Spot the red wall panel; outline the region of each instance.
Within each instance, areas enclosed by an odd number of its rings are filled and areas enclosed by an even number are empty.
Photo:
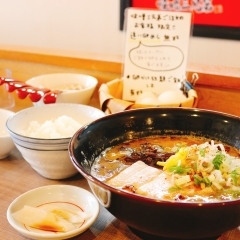
[[[229,27],[240,27],[240,13],[239,15],[240,7],[240,0],[132,0],[132,6],[135,7],[145,8],[156,9],[167,11],[193,11],[193,23],[200,25],[218,26]]]

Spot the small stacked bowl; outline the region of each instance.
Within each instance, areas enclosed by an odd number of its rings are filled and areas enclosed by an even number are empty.
[[[44,105],[31,107],[18,112],[7,120],[6,126],[13,141],[25,160],[30,164],[33,169],[45,178],[54,179],[64,179],[72,176],[76,174],[77,170],[70,161],[68,150],[68,146],[71,136],[66,137],[46,138],[30,137],[23,133],[29,125],[31,121],[37,121],[40,123],[45,123],[46,121],[56,119],[64,115],[71,118],[77,122],[82,126],[105,115],[102,111],[96,108],[86,105],[70,103],[56,103],[54,104],[46,104]]]
[[[14,144],[13,141],[6,128],[6,122],[9,117],[15,114],[11,111],[6,109],[0,109],[0,159],[6,158],[10,153],[13,149],[14,148]]]

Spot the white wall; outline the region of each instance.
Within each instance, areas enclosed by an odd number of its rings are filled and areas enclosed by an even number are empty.
[[[60,55],[86,57],[99,59],[108,59],[112,61],[122,61],[122,55],[124,51],[124,33],[119,30],[119,0],[0,0],[0,49],[23,50],[34,52],[56,54]],[[227,40],[193,37],[190,42],[189,51],[189,63],[216,65],[226,67],[240,68],[240,41]]]

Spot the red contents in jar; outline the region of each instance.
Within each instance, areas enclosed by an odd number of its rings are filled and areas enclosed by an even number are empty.
[[[57,95],[62,92],[57,90],[52,91],[48,89],[43,89],[34,87],[27,84],[23,82],[8,78],[0,77],[0,86],[4,84],[8,85],[7,86],[7,91],[10,92],[14,92],[16,89],[16,93],[20,100],[21,99],[25,99],[28,95],[32,102],[37,102],[41,100],[42,99],[45,104],[55,103],[57,98]]]

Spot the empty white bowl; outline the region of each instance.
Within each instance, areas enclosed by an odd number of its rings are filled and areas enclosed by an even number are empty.
[[[8,131],[7,132],[6,123],[7,119],[15,113],[9,110],[4,109],[0,109],[0,159],[2,159],[8,156],[13,149],[14,147],[14,143]]]
[[[26,81],[26,84],[33,86],[33,87],[52,90],[61,90],[61,93],[57,94],[56,103],[68,103],[89,104],[89,103],[99,81],[95,77],[88,75],[81,74],[75,73],[53,73],[51,74],[46,74],[37,76],[30,79]],[[44,104],[43,98],[37,102],[33,102],[34,105],[40,105]]]
[[[79,129],[75,129],[71,126],[63,125],[63,130],[70,128],[69,136],[65,137],[37,137],[29,137],[28,133],[26,130],[31,122],[36,121],[40,124],[44,124],[48,121],[52,122],[62,116],[66,116],[77,122],[82,126],[105,115],[101,110],[90,106],[78,104],[66,103],[57,103],[53,104],[47,104],[28,108],[18,112],[7,120],[6,126],[16,146],[21,153],[23,157],[31,166],[35,170],[41,175],[46,178],[53,179],[62,179],[70,177],[78,172],[71,162],[68,151],[68,145],[72,135]],[[68,132],[68,130],[64,132]]]
[[[22,235],[32,239],[51,240],[57,240],[70,238],[80,234],[88,229],[94,222],[98,216],[99,212],[99,206],[98,202],[92,193],[86,190],[79,187],[68,185],[50,185],[48,186],[40,187],[29,191],[21,195],[14,200],[9,206],[7,210],[7,217],[8,221],[12,227]],[[32,228],[21,223],[17,221],[13,218],[12,214],[21,209],[26,205],[32,207],[39,207],[45,204],[47,204],[53,207],[59,207],[74,211],[79,211],[79,209],[87,213],[88,217],[85,218],[85,222],[80,225],[76,224],[76,229],[68,232],[54,232],[39,230]]]

